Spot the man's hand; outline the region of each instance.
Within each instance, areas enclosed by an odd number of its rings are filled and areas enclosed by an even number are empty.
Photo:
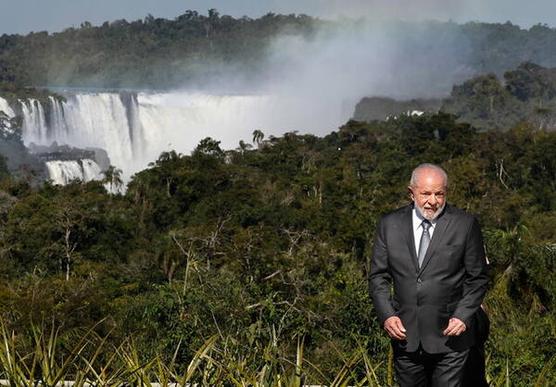
[[[449,323],[447,327],[443,332],[443,335],[448,336],[458,336],[462,334],[466,329],[466,327],[465,323],[457,318],[453,317],[454,318],[450,318]]]
[[[402,340],[406,339],[406,333],[405,335],[406,330],[403,325],[401,319],[397,316],[391,316],[385,320],[384,324],[384,328],[387,332],[390,337],[397,340]]]

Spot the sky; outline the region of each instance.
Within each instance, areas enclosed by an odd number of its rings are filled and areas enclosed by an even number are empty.
[[[361,0],[155,0],[0,0],[0,34],[24,34],[41,31],[57,32],[72,26],[77,27],[84,21],[88,21],[95,25],[99,25],[106,21],[121,19],[134,20],[143,18],[149,14],[154,16],[172,19],[190,9],[205,14],[209,8],[216,8],[220,13],[238,17],[246,15],[255,18],[269,12],[280,13],[302,13],[329,19],[340,17],[366,17],[370,19],[431,19],[438,20],[500,22],[510,21],[525,28],[538,23],[556,26],[556,0]]]

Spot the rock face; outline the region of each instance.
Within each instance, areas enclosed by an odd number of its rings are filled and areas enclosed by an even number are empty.
[[[42,146],[30,144],[29,149],[33,155],[45,164],[48,171],[49,178],[54,184],[65,185],[75,180],[79,180],[85,182],[93,180],[101,180],[103,177],[102,171],[106,170],[110,164],[106,151],[99,149],[81,149],[72,147],[65,145],[57,145],[56,142],[49,146]]]
[[[2,138],[0,141],[0,154],[6,159],[6,163],[9,173],[15,176],[22,177],[28,181],[33,185],[37,184],[48,179],[48,171],[44,162],[40,160],[37,156],[30,153],[28,149],[24,146],[22,142],[14,139],[8,139]]]
[[[547,68],[531,63],[523,63],[514,70],[506,72],[502,81],[494,74],[480,75],[453,87],[451,95],[443,99],[417,99],[401,101],[383,97],[365,97],[356,106],[353,118],[358,121],[364,121],[383,120],[403,114],[412,115],[416,112],[425,112],[434,113],[440,111],[458,116],[459,122],[466,122],[479,129],[486,130],[508,130],[521,123],[527,123],[541,130],[556,130],[556,68]]]
[[[5,99],[0,98],[0,154],[5,160],[5,166],[10,174],[19,177],[23,178],[33,185],[48,179],[48,172],[45,164],[29,151],[24,145],[21,139],[21,134],[20,121],[13,110]]]
[[[441,110],[458,116],[460,121],[465,121],[480,129],[492,129],[507,130],[522,122],[528,123],[539,129],[556,130],[556,68],[545,68],[532,63],[523,63],[517,69],[504,73],[504,80],[499,80],[495,75],[491,74],[476,77],[453,87],[450,97],[444,100]]]
[[[110,165],[110,160],[106,151],[98,148],[90,148],[84,149],[73,147],[66,145],[59,145],[55,142],[48,146],[37,145],[32,142],[28,147],[29,151],[44,162],[59,160],[60,161],[81,160],[88,159],[93,160],[102,170],[106,170]]]
[[[384,120],[404,114],[411,115],[418,112],[431,113],[437,112],[440,108],[442,103],[442,99],[415,99],[400,101],[391,98],[383,97],[365,97],[357,104],[353,115],[353,119],[359,121],[365,121]]]

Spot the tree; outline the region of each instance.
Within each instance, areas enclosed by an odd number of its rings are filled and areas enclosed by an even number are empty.
[[[259,147],[265,136],[263,132],[260,130],[254,130],[253,133],[253,138],[252,142],[257,144]]]
[[[56,242],[61,245],[61,254],[60,258],[61,264],[64,268],[66,281],[69,281],[71,269],[73,265],[80,255],[76,250],[78,246],[78,242],[77,242],[79,230],[82,227],[83,217],[79,210],[73,207],[71,202],[66,202],[64,203],[60,203],[60,205],[55,213],[54,222],[55,227],[61,235],[61,240]]]
[[[106,170],[102,172],[104,176],[102,181],[107,187],[108,192],[113,193],[118,193],[122,191],[123,185],[123,181],[121,177],[122,170],[112,165],[110,165]]]
[[[250,144],[245,143],[243,140],[240,140],[239,143],[239,149],[241,153],[243,153],[252,148],[252,145]]]
[[[217,158],[223,158],[225,154],[223,150],[219,147],[221,142],[208,137],[201,140],[197,147],[196,147],[192,153],[193,156],[198,155],[204,155],[213,156]]]

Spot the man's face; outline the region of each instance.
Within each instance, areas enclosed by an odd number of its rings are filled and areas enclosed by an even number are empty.
[[[416,208],[425,219],[432,220],[439,216],[445,206],[446,196],[446,182],[443,175],[438,171],[434,169],[423,169],[418,171],[415,185],[408,187],[412,199]]]

